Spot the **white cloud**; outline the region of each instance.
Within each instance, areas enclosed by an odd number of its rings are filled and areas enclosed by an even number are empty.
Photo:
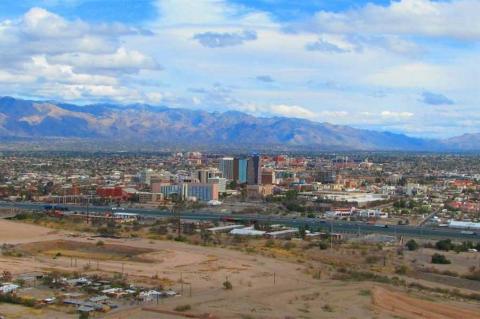
[[[113,71],[117,70],[128,73],[137,72],[141,69],[155,69],[159,68],[158,63],[150,57],[145,55],[138,51],[134,50],[128,50],[123,47],[119,47],[116,52],[109,54],[72,53],[60,55],[49,58],[49,62],[58,63],[69,64],[77,70],[97,71],[102,70]]]
[[[325,32],[344,33],[420,35],[432,37],[446,37],[465,40],[480,40],[480,21],[477,16],[480,9],[480,2],[475,0],[440,1],[424,0],[403,0],[399,1],[392,1],[387,7],[370,3],[363,7],[344,12],[337,13],[322,11],[317,13],[310,23],[300,25],[298,29]]]
[[[275,105],[261,105],[250,103],[240,106],[240,109],[249,113],[256,115],[272,115],[289,117],[302,118],[312,119],[316,117],[315,113],[308,109],[304,107],[296,105],[277,104]]]

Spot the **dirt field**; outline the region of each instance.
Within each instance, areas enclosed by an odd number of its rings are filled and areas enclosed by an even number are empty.
[[[103,245],[96,245],[97,240],[86,237],[72,237],[66,232],[53,232],[45,228],[0,219],[0,243],[18,244],[15,248],[26,253],[21,257],[0,256],[0,271],[9,270],[15,275],[35,271],[49,271],[54,269],[72,272],[110,274],[121,271],[128,276],[129,281],[141,285],[163,285],[179,291],[183,296],[164,300],[158,304],[134,305],[126,310],[106,314],[104,318],[182,318],[182,316],[160,314],[154,310],[171,311],[179,305],[190,305],[192,315],[210,314],[214,317],[224,319],[269,318],[348,318],[410,318],[421,309],[459,309],[459,304],[443,299],[441,307],[427,306],[421,301],[417,304],[412,303],[407,295],[400,295],[399,302],[414,306],[404,314],[399,314],[393,304],[398,296],[372,282],[354,282],[333,280],[327,275],[332,267],[315,260],[311,261],[305,256],[296,260],[293,254],[274,258],[232,249],[198,246],[172,241],[156,241],[145,239],[102,239]],[[10,306],[0,305],[0,314],[10,318],[50,318],[46,312],[33,315],[26,310],[12,313]],[[228,280],[233,284],[233,290],[225,290],[222,283]],[[477,305],[466,304],[462,309],[479,309]],[[312,268],[323,275],[317,278],[312,275]],[[469,312],[465,310],[464,319],[474,318]],[[426,318],[456,318],[431,316]],[[52,317],[64,318],[58,314]],[[72,263],[73,256],[77,262]]]
[[[401,318],[411,319],[415,319],[419,318],[424,319],[454,319],[458,318],[467,319],[476,319],[480,318],[480,312],[476,309],[467,309],[463,306],[459,306],[455,307],[450,305],[441,304],[428,301],[417,298],[410,297],[403,293],[390,291],[390,290],[384,288],[376,287],[373,291],[373,303],[377,309],[391,314]]]
[[[0,243],[10,243],[14,244],[19,243],[26,243],[38,240],[42,241],[48,239],[55,239],[59,237],[58,232],[50,229],[28,224],[21,224],[6,220],[0,218]]]

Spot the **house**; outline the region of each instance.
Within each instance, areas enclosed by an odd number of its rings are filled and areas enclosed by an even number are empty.
[[[5,294],[11,293],[16,291],[16,290],[20,288],[20,286],[15,284],[7,283],[3,283],[5,284],[0,284],[0,293]]]

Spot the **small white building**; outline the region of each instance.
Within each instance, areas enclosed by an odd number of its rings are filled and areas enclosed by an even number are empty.
[[[15,284],[9,283],[2,283],[4,284],[0,284],[0,293],[5,294],[15,292],[18,288],[19,290],[20,286]]]
[[[448,227],[453,228],[463,229],[467,229],[480,230],[480,223],[470,222],[463,221],[459,221],[449,220],[448,223]]]
[[[266,231],[255,230],[253,226],[250,227],[233,229],[230,233],[231,235],[240,236],[262,236],[266,234]]]

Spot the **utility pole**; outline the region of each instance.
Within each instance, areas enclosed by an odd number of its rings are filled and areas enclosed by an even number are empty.
[[[183,274],[181,271],[180,275],[181,279],[180,277],[181,287],[181,294],[183,295],[184,290],[183,279]]]
[[[331,224],[330,231],[330,244],[332,250],[333,248],[333,221],[331,221],[330,226]]]

